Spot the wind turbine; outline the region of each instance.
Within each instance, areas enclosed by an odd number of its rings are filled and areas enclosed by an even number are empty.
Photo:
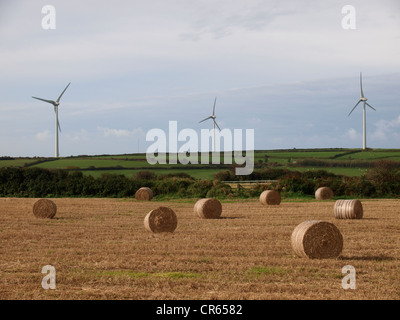
[[[58,107],[60,103],[59,103],[62,96],[69,86],[71,84],[69,83],[65,88],[57,99],[56,101],[43,99],[41,98],[36,97],[32,97],[32,98],[49,103],[53,105],[54,106],[55,118],[55,157],[58,158],[59,156],[59,146],[58,133],[58,129],[61,133],[61,128],[58,119]]]
[[[372,109],[376,111],[371,105],[366,102],[368,100],[367,99],[364,95],[362,87],[362,73],[360,73],[360,94],[361,96],[359,100],[355,106],[353,108],[348,115],[349,116],[360,103],[361,102],[363,102],[363,150],[367,149],[366,148],[366,105],[370,107]]]
[[[216,100],[217,98],[215,97],[214,105],[213,107],[213,111],[212,115],[200,121],[199,123],[203,122],[209,119],[212,119],[213,121],[213,152],[215,151],[215,127],[216,125],[221,132],[221,130],[220,128],[216,122],[215,110]]]

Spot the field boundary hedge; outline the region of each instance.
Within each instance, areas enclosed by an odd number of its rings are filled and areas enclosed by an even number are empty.
[[[366,174],[360,177],[349,177],[338,175],[322,170],[301,172],[284,169],[266,169],[259,172],[254,172],[248,176],[235,176],[232,170],[223,170],[216,173],[213,180],[194,179],[185,173],[169,174],[156,176],[152,171],[140,171],[135,176],[127,177],[125,175],[104,173],[98,178],[89,175],[85,175],[80,171],[75,171],[59,169],[23,168],[12,167],[0,168],[0,197],[134,197],[136,191],[143,186],[150,187],[154,192],[156,198],[168,197],[173,198],[201,198],[205,197],[226,198],[246,198],[257,197],[266,188],[277,190],[284,196],[313,196],[316,190],[321,186],[330,187],[334,192],[335,196],[382,198],[380,197],[400,198],[400,173],[397,162],[381,160],[375,163],[374,167],[367,170]],[[255,183],[249,188],[233,188],[221,181],[242,181],[244,180],[276,180],[270,184]]]

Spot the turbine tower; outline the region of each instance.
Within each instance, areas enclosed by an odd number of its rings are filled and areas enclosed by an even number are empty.
[[[355,106],[353,108],[348,115],[349,117],[350,115],[358,105],[361,102],[363,102],[363,150],[367,149],[366,148],[366,105],[370,107],[372,109],[376,111],[371,105],[366,102],[368,100],[367,99],[364,95],[362,87],[362,73],[360,73],[360,94],[361,96],[359,100]]]
[[[215,97],[214,105],[213,107],[213,111],[212,115],[200,121],[199,123],[203,122],[209,119],[212,119],[213,121],[213,147],[212,151],[215,152],[215,127],[216,125],[221,132],[221,130],[216,121],[215,110],[216,100],[217,98]]]
[[[43,99],[41,98],[36,97],[32,97],[32,98],[49,103],[53,105],[54,106],[55,118],[55,157],[58,158],[59,156],[59,146],[58,131],[62,132],[61,131],[61,128],[58,119],[58,107],[60,103],[59,103],[62,96],[69,86],[71,84],[69,83],[65,88],[57,99],[56,101]]]

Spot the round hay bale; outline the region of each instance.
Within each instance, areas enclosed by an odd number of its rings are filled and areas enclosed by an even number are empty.
[[[205,198],[197,201],[194,207],[194,211],[200,218],[205,219],[216,219],[220,217],[222,213],[222,206],[219,200],[211,198]]]
[[[279,205],[281,202],[281,197],[279,193],[277,191],[273,190],[266,190],[262,192],[259,199],[260,199],[260,203],[264,205]]]
[[[153,197],[154,196],[153,192],[150,188],[146,187],[141,187],[143,188],[138,189],[135,194],[135,199],[141,201],[150,201]]]
[[[327,187],[321,187],[317,189],[315,193],[315,198],[318,200],[327,200],[332,199],[334,194],[331,188]]]
[[[34,205],[33,206],[33,214],[38,218],[43,218],[52,219],[55,215],[57,211],[57,207],[55,203],[52,201],[48,199],[41,199],[37,201],[36,201]]]
[[[177,217],[174,211],[170,208],[161,206],[149,212],[146,216],[144,220],[144,225],[147,230],[154,233],[168,232],[172,232],[176,229],[177,225]]]
[[[298,256],[314,259],[336,258],[341,254],[343,247],[343,238],[338,228],[333,224],[328,222],[316,220],[309,220],[298,225],[294,230],[291,236],[291,244],[294,251]]]
[[[363,208],[361,202],[358,200],[338,200],[335,202],[334,209],[334,214],[336,219],[362,219],[363,215]]]

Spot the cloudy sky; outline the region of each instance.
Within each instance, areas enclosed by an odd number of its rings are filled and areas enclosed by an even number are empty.
[[[396,0],[349,0],[305,1],[251,0],[180,0],[118,1],[0,0],[0,156],[54,156],[54,113],[53,106],[30,98],[34,96],[55,100],[69,82],[70,86],[62,98],[59,113],[61,129],[59,155],[112,154],[144,152],[151,143],[146,141],[146,132],[157,127],[168,132],[168,121],[178,120],[178,129],[191,128],[199,132],[203,128],[211,128],[212,122],[198,122],[211,114],[215,96],[217,121],[222,129],[255,129],[255,149],[362,147],[362,108],[358,107],[349,118],[347,115],[359,99],[359,73],[363,71],[363,88],[368,101],[376,110],[367,109],[367,145],[373,148],[400,148],[400,2]],[[46,16],[41,8],[51,4],[56,10],[56,29],[45,30],[41,25]],[[355,7],[356,29],[344,29],[342,23],[347,14],[341,11],[346,4]]]

